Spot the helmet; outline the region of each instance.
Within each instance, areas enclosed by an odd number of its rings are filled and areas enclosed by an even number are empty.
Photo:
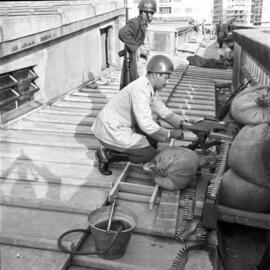
[[[157,9],[157,4],[155,0],[141,0],[138,5],[138,9],[141,11],[155,13]]]
[[[149,61],[147,65],[147,71],[157,73],[167,73],[169,74],[173,72],[174,71],[174,67],[172,62],[167,56],[163,55],[154,55]]]

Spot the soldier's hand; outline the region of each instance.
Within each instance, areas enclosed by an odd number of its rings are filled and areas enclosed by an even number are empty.
[[[182,139],[184,138],[184,134],[182,129],[177,129],[179,130],[170,130],[170,138],[178,139]]]

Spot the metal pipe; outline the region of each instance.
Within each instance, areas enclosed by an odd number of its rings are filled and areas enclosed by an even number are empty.
[[[115,196],[113,201],[111,209],[109,218],[107,228],[107,231],[106,229],[107,233],[110,229],[113,215],[115,209],[116,201],[116,196]]]

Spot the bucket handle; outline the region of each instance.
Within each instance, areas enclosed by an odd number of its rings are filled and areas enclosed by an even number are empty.
[[[121,232],[123,230],[123,226],[120,226],[117,231],[113,238],[112,238],[111,242],[107,248],[103,251],[87,251],[81,252],[83,251],[77,251],[73,249],[71,249],[75,246],[72,244],[70,249],[63,245],[62,242],[63,238],[68,235],[75,232],[80,232],[88,234],[92,234],[90,230],[81,229],[77,229],[69,230],[65,232],[58,238],[57,243],[58,246],[61,251],[74,255],[102,255],[106,253],[113,245],[118,236]]]

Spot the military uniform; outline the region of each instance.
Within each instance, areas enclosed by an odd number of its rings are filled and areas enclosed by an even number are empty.
[[[129,20],[126,25],[119,30],[119,38],[127,47],[129,55],[129,77],[130,81],[133,81],[139,77],[137,69],[137,61],[138,57],[144,58],[146,60],[149,52],[145,50],[140,52],[140,46],[144,44],[144,41],[146,36],[147,24],[142,15],[140,15],[137,17]],[[120,90],[125,86],[124,83],[125,66],[123,64],[122,68],[120,86]]]
[[[223,43],[225,39],[227,36],[227,30],[226,25],[222,24],[218,24],[216,27],[217,41],[218,45],[219,43],[219,48],[222,48],[223,47]]]
[[[159,55],[155,55],[149,61],[147,65],[147,74],[137,79],[129,84],[106,104],[97,116],[93,124],[92,129],[94,134],[104,148],[97,150],[95,154],[98,161],[98,168],[103,175],[109,175],[113,173],[109,169],[109,164],[113,162],[128,161],[136,163],[141,163],[149,161],[156,155],[157,141],[168,141],[172,138],[178,139],[183,137],[183,132],[181,128],[183,120],[181,116],[178,115],[165,106],[161,98],[156,94],[156,90],[160,90],[166,85],[167,81],[174,69],[172,61],[167,56]],[[156,122],[154,115],[156,115],[170,124],[176,130],[169,130],[162,127]]]
[[[159,96],[154,91],[146,76],[142,76],[130,84],[109,101],[98,115],[93,125],[92,130],[96,137],[101,141],[113,147],[110,148],[115,149],[117,148],[130,149],[143,148],[149,146],[149,142],[145,136],[136,132],[135,129],[137,125],[146,134],[150,135],[161,129],[161,127],[153,120],[153,113],[163,119],[174,112],[167,108]],[[163,127],[158,138],[155,139],[166,141],[168,132]]]

